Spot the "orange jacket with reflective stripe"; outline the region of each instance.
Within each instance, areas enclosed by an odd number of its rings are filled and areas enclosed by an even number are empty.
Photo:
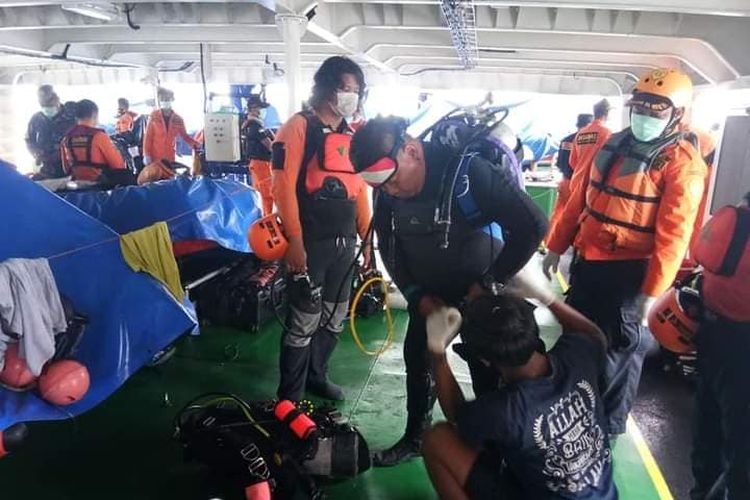
[[[61,144],[61,148],[63,167],[66,173],[70,173],[73,180],[98,181],[103,172],[107,169],[125,169],[126,167],[124,159],[111,140],[103,130],[78,124],[66,134]]]
[[[156,110],[150,116],[146,130],[143,147],[144,155],[148,157],[153,161],[164,159],[171,161],[175,160],[176,137],[179,136],[189,145],[194,148],[199,145],[187,132],[182,117],[173,111],[168,121],[168,126],[162,110]]]
[[[628,129],[613,136],[597,155],[588,172],[589,181],[575,186],[563,215],[550,236],[547,246],[554,252],[563,253],[573,242],[580,256],[588,260],[628,260],[651,259],[641,291],[649,296],[658,296],[670,286],[686,252],[703,192],[707,167],[693,145],[684,140],[679,140],[647,154],[649,145],[640,145],[632,140]]]

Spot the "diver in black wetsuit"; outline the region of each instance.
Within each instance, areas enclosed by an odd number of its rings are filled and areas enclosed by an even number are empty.
[[[460,166],[461,156],[445,145],[447,141],[433,134],[429,142],[407,136],[404,119],[389,117],[372,119],[354,135],[350,152],[353,165],[367,183],[376,188],[374,224],[380,251],[387,269],[408,301],[409,323],[404,346],[406,373],[408,419],[405,434],[394,446],[375,455],[375,466],[394,465],[419,455],[422,433],[429,427],[434,399],[434,386],[427,356],[425,318],[437,308],[446,304],[456,306],[486,292],[489,287],[512,276],[530,259],[546,232],[547,224],[543,213],[520,187],[515,172],[476,155],[466,166],[466,170],[453,190],[452,219],[446,235],[445,225],[438,223],[435,210],[446,198],[443,194],[452,187],[448,181]],[[497,387],[497,376],[470,364],[475,393],[480,394]],[[460,198],[469,196],[478,214],[464,214],[465,201]],[[498,237],[498,225],[502,228],[502,238]]]

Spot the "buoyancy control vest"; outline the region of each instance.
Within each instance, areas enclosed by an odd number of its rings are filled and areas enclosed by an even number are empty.
[[[462,295],[469,285],[480,280],[488,273],[504,246],[501,227],[482,214],[471,192],[469,169],[475,164],[474,168],[502,168],[486,163],[477,166],[478,155],[468,155],[461,159],[439,152],[435,146],[426,145],[427,179],[422,193],[412,199],[401,199],[388,196],[392,212],[392,240],[389,246],[392,251],[390,256],[392,266],[397,253],[405,260],[413,277],[422,287],[435,293],[450,295],[452,290]],[[450,218],[440,210],[441,205],[448,206]],[[457,180],[454,185],[450,181],[455,174]],[[451,222],[445,225],[447,217]]]
[[[659,207],[663,192],[662,170],[671,159],[673,148],[684,148],[691,156],[699,154],[683,134],[676,134],[656,142],[644,143],[634,140],[629,128],[613,135],[596,155],[586,191],[586,205],[579,221],[579,241],[598,242],[601,247],[614,251],[619,249],[647,253],[652,251]],[[584,224],[589,217],[599,222],[592,224]]]
[[[297,191],[301,222],[306,236],[316,239],[342,236],[355,238],[357,233],[356,216],[356,198],[364,187],[364,181],[357,175],[349,158],[349,150],[353,133],[344,121],[336,131],[327,126],[312,112],[299,113],[306,121],[305,149],[297,185]]]
[[[741,322],[750,322],[750,246],[748,242],[750,238],[750,208],[728,206],[720,209],[704,227],[692,250],[694,259],[704,268],[702,294],[706,307],[713,312],[731,320]]]

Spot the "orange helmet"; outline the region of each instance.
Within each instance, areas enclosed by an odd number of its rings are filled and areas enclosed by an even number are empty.
[[[4,366],[0,374],[0,383],[10,389],[20,391],[27,389],[36,379],[34,375],[30,370],[26,362],[19,354],[19,346],[16,342],[8,346],[4,358]]]
[[[280,219],[277,214],[270,214],[255,221],[251,226],[248,233],[248,241],[251,248],[258,258],[267,261],[276,261],[282,259],[288,250],[289,243],[283,231],[283,226]]]
[[[648,325],[656,340],[666,349],[678,354],[687,354],[695,351],[694,338],[697,332],[702,308],[702,302],[699,292],[695,289],[681,284],[671,288],[660,297],[649,311],[648,318]]]
[[[692,101],[693,91],[693,85],[690,77],[678,70],[667,68],[658,68],[650,71],[642,75],[636,84],[633,90],[634,99],[637,94],[649,94],[669,99],[672,104],[675,108],[685,107],[689,107]]]
[[[39,391],[43,399],[48,402],[59,406],[72,404],[83,399],[90,387],[90,376],[86,367],[82,364],[73,360],[62,360],[49,363],[44,369],[39,379]]]

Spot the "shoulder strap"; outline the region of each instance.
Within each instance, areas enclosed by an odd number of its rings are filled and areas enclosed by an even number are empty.
[[[323,125],[314,113],[306,112],[301,112],[298,114],[306,120],[306,126],[304,152],[301,165],[300,172],[306,171],[308,165],[317,152],[321,142],[321,138],[323,135]]]
[[[457,183],[458,191],[453,193],[461,211],[471,225],[475,224],[480,221],[482,214],[477,203],[472,194],[470,182],[468,178],[469,172],[469,168],[475,155],[470,156],[464,156],[459,162],[457,175],[461,182]],[[465,177],[466,181],[462,182]]]
[[[726,276],[733,276],[743,256],[750,236],[750,209],[735,208],[737,216],[736,225],[726,254],[722,262],[719,274]]]

